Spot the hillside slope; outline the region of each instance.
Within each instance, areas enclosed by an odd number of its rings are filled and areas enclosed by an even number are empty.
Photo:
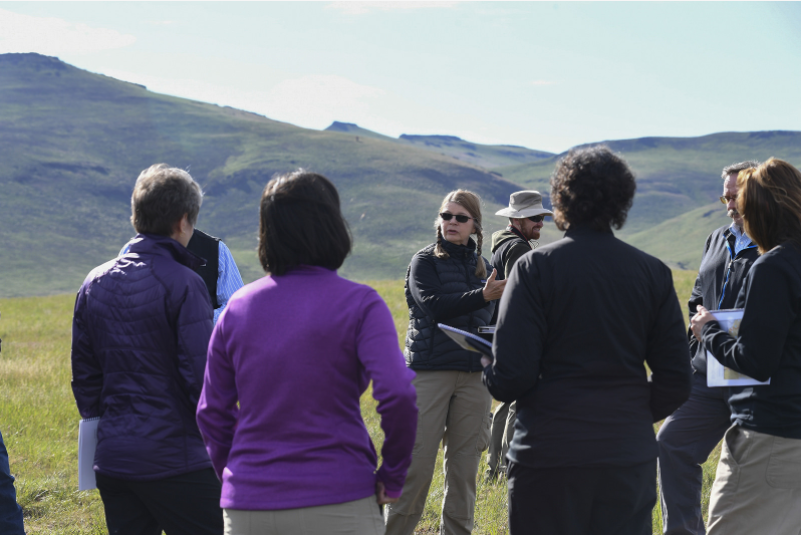
[[[748,159],[764,160],[772,156],[786,160],[798,167],[801,163],[801,132],[775,131],[771,132],[721,133],[694,138],[648,138],[602,142],[626,159],[637,176],[637,194],[626,224],[619,234],[622,238],[660,258],[671,266],[697,270],[705,237],[709,232],[725,223],[725,209],[717,200],[722,192],[721,169],[727,165]],[[496,169],[504,178],[547,193],[550,189],[549,180],[555,165],[564,153],[539,162]]]
[[[443,195],[456,187],[470,188],[484,197],[489,212],[498,209],[518,186],[489,172],[436,153],[390,141],[303,129],[250,113],[153,93],[140,86],[83,71],[53,58],[32,54],[0,54],[0,241],[0,296],[37,295],[76,290],[89,269],[115,256],[122,244],[134,233],[130,225],[130,191],[140,170],[160,161],[189,170],[206,191],[198,227],[225,239],[231,248],[247,281],[262,275],[256,259],[259,196],[271,176],[301,167],[323,173],[336,183],[355,239],[354,251],[341,272],[355,278],[401,278],[412,253],[433,240],[432,224]]]

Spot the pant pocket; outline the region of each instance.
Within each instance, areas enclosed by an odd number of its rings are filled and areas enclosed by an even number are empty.
[[[492,416],[492,412],[486,412],[482,421],[476,444],[476,452],[480,454],[482,452],[487,450],[489,446],[491,436]]]
[[[771,487],[779,489],[801,489],[801,440],[778,437],[773,437],[773,442],[771,453],[766,472],[766,478],[767,482]]]
[[[722,496],[729,495],[737,489],[739,484],[740,470],[739,459],[743,458],[742,451],[747,444],[743,444],[743,437],[738,426],[732,426],[727,431],[724,436],[721,455],[716,474],[713,491]]]

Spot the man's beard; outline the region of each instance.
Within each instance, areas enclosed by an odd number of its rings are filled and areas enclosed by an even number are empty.
[[[742,218],[738,219],[740,220],[734,219],[740,217],[740,215],[736,209],[731,209],[727,211],[727,216],[732,219],[737,227],[741,230],[743,229],[743,225]]]

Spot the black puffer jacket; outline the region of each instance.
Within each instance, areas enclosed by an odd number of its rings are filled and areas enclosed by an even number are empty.
[[[405,289],[406,300],[409,307],[409,325],[407,329],[405,355],[408,366],[414,370],[452,370],[472,372],[482,371],[479,354],[462,349],[437,327],[438,322],[477,334],[477,327],[490,324],[496,305],[496,301],[484,302],[483,291],[484,284],[475,274],[477,257],[475,243],[471,238],[466,247],[443,240],[443,247],[451,256],[447,259],[437,258],[434,253],[436,244],[431,244],[414,255],[407,271]],[[489,275],[493,268],[482,256]]]

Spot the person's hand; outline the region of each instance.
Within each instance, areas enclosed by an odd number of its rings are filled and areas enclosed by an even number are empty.
[[[381,481],[377,481],[375,486],[377,503],[381,505],[398,502],[400,498],[392,498],[387,496],[385,490],[385,486]]]
[[[488,302],[499,299],[501,296],[507,282],[506,280],[496,280],[497,274],[497,269],[493,269],[492,273],[486,281],[483,291],[484,300]]]
[[[707,322],[715,320],[714,316],[704,307],[701,305],[697,305],[697,312],[691,320],[691,329],[696,338],[700,342],[701,340],[701,334],[702,328]]]
[[[492,360],[488,357],[484,355],[483,354],[480,361],[482,366],[482,367],[486,368],[486,367],[491,365],[492,364]]]

